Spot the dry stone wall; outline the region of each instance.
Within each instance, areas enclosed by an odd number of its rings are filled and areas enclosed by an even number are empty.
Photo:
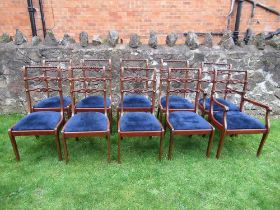
[[[234,69],[245,69],[249,71],[249,76],[248,97],[269,104],[273,109],[273,115],[280,115],[280,51],[270,46],[265,46],[264,50],[259,50],[253,45],[249,45],[242,47],[235,46],[231,49],[227,50],[220,46],[215,46],[211,48],[204,46],[200,46],[196,49],[192,50],[186,45],[176,45],[173,47],[159,45],[157,48],[152,48],[147,45],[140,45],[137,49],[133,49],[126,45],[119,44],[113,48],[106,44],[98,46],[89,46],[84,48],[79,44],[73,44],[54,46],[46,46],[41,43],[35,46],[30,43],[24,43],[19,46],[11,42],[0,44],[0,113],[26,112],[26,102],[21,67],[27,65],[40,64],[41,60],[46,59],[65,59],[67,58],[72,59],[74,64],[79,64],[81,58],[111,58],[113,66],[113,82],[114,104],[117,104],[119,97],[119,80],[120,58],[130,59],[141,58],[148,59],[151,67],[159,68],[160,59],[186,59],[190,61],[191,66],[198,66],[203,61],[232,63]],[[253,107],[247,106],[246,109],[253,109]]]

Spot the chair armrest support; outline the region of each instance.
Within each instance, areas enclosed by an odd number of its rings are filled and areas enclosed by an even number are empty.
[[[266,112],[271,112],[272,110],[272,108],[262,103],[255,101],[251,99],[247,98],[244,97],[244,101],[246,101],[256,106],[258,106],[266,109],[268,111]]]
[[[214,97],[212,97],[213,105],[211,108],[212,110],[215,103],[216,104],[222,108],[224,112],[225,110],[226,112],[229,111],[229,108],[225,105],[216,100]]]
[[[216,100],[214,97],[211,97],[211,108],[210,106],[211,110],[210,108],[211,112],[211,118],[215,119],[214,118],[214,114],[213,110],[214,104],[216,104],[222,108],[223,110],[223,124],[225,131],[227,128],[227,113],[229,110],[229,108],[225,105]]]
[[[251,99],[247,98],[244,97],[244,101],[248,102],[256,106],[266,109],[265,122],[266,129],[267,129],[269,133],[270,127],[270,121],[269,117],[270,113],[272,110],[272,108],[262,103],[255,101]]]

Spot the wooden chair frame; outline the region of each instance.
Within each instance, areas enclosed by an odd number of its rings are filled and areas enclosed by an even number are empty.
[[[108,74],[106,74],[106,81],[108,84],[106,85],[107,89],[109,89],[109,97],[111,102],[110,106],[107,107],[107,111],[109,116],[111,128],[111,129],[110,129],[112,133],[112,129],[113,117],[112,108],[113,99],[112,88],[112,64],[111,59],[96,59],[90,58],[92,59],[82,59],[81,62],[83,66],[97,66],[95,65],[91,65],[91,63],[98,63],[102,62],[108,64],[108,68],[107,69],[105,65],[105,72],[108,72]]]
[[[167,87],[168,79],[168,74],[169,68],[173,68],[174,67],[169,67],[169,64],[167,68],[164,67],[164,63],[174,64],[178,64],[178,63],[182,64],[182,67],[180,68],[189,68],[189,61],[187,60],[169,60],[161,59],[160,68],[160,76],[159,85],[158,104],[157,116],[160,120],[160,122],[163,122],[163,115],[166,114],[166,108],[163,107],[161,103],[163,88],[165,82]],[[165,128],[166,130],[166,119],[164,122]],[[185,77],[187,77],[187,70],[186,73]],[[185,83],[185,88],[187,85],[187,83]],[[184,96],[185,98],[185,93]]]
[[[65,63],[69,66],[68,67],[72,66],[72,60],[70,59],[45,59],[42,61],[42,65],[45,67],[47,67],[51,66],[56,67],[60,65],[61,63]],[[62,85],[63,87],[63,83],[67,86],[71,87],[70,86],[70,83],[68,79],[68,68],[62,69],[60,67],[62,80]],[[64,111],[66,112],[68,117],[70,118],[71,114],[71,103],[69,106],[65,107],[64,106]],[[49,108],[34,108],[34,110],[39,111],[46,110]],[[46,71],[44,72],[45,76],[47,76],[47,72]],[[47,93],[47,97],[49,97],[49,93]],[[51,111],[54,109],[50,109]],[[70,95],[70,90],[69,93]],[[66,73],[66,77],[65,75]],[[64,93],[63,94],[64,96]]]
[[[229,135],[246,134],[263,134],[257,153],[257,157],[258,156],[260,155],[264,144],[266,140],[270,130],[270,126],[269,115],[272,110],[269,106],[245,97],[245,93],[247,81],[247,70],[246,72],[246,77],[245,79],[246,83],[245,83],[243,91],[239,91],[232,89],[228,87],[227,86],[225,90],[226,94],[231,93],[233,93],[241,95],[240,110],[240,112],[243,112],[244,107],[244,103],[247,102],[259,107],[263,108],[266,110],[265,121],[265,129],[239,129],[231,130],[227,129],[227,113],[230,109],[216,100],[215,96],[214,96],[216,92],[221,92],[223,90],[218,90],[216,91],[216,84],[224,81],[219,81],[215,80],[213,87],[213,93],[211,97],[211,103],[210,107],[211,107],[210,111],[211,117],[211,123],[221,131],[221,133],[218,147],[216,155],[217,160],[220,156],[223,145],[225,135]],[[214,118],[214,114],[213,107],[215,104],[222,108],[223,112],[223,124],[222,124]],[[227,84],[233,83],[242,83],[242,81],[232,79],[232,80],[227,81]],[[218,70],[214,70],[215,74],[215,78],[217,76]],[[240,71],[243,72],[245,71]]]
[[[106,95],[107,89],[106,85],[107,81],[105,70],[105,67],[82,66],[77,67],[69,67],[69,78],[71,86],[72,109],[72,117],[78,112],[104,112],[107,119],[107,125],[108,129],[105,131],[93,131],[71,132],[66,132],[64,127],[61,132],[62,134],[62,140],[64,147],[64,154],[65,162],[68,163],[69,159],[68,154],[68,150],[66,140],[66,138],[92,137],[105,137],[107,140],[107,151],[108,149],[107,158],[108,162],[110,162],[110,121],[108,118],[106,100]],[[97,93],[102,91],[104,98],[104,108],[76,108],[75,103],[75,94],[85,94],[85,98],[88,93]],[[103,89],[93,88],[88,88],[85,82],[100,82],[101,80],[103,83]],[[90,77],[86,76],[86,71],[91,71],[102,72],[102,77]],[[78,69],[83,71],[83,77],[75,78],[73,71]],[[83,88],[79,88],[75,89],[75,82],[83,84]]]
[[[218,66],[220,70],[223,67],[225,67],[225,69],[232,69],[232,64],[223,63],[207,62],[202,62],[201,67],[202,71],[202,75],[204,74],[209,75],[211,79],[210,80],[206,79],[206,80],[202,78],[201,83],[212,84],[213,87],[214,79],[214,69],[216,69],[212,66]],[[206,115],[209,117],[210,113],[210,110],[207,110],[205,106],[206,106],[205,104],[206,98],[208,94],[202,87],[200,87],[200,91],[202,94],[203,102],[202,106],[199,102],[198,105],[198,107],[200,110],[203,117]],[[205,66],[209,66],[212,68],[209,70],[205,70]],[[231,74],[228,74],[228,79],[230,79]],[[209,97],[211,98],[212,92],[212,90]]]
[[[151,110],[149,109],[134,109],[133,111],[139,112],[151,112],[153,115],[154,111],[155,98],[156,90],[156,70],[155,68],[153,69],[146,69],[148,70],[152,70],[153,72],[153,78],[149,80],[149,77],[125,77],[120,79],[121,87],[120,94],[121,92],[121,104],[123,104],[124,94],[127,93],[152,93],[152,105]],[[118,162],[121,163],[121,141],[122,141],[124,137],[133,137],[148,136],[150,137],[155,136],[159,136],[160,138],[159,159],[160,161],[162,157],[162,149],[164,134],[164,130],[162,126],[160,131],[121,131],[120,129],[120,125],[121,117],[118,121]],[[144,89],[135,88],[131,89],[124,89],[123,83],[125,82],[143,82],[146,84],[150,82],[152,83],[152,89],[148,88]],[[123,116],[124,112],[132,112],[132,111],[131,109],[127,109],[122,106],[120,108],[120,116],[122,116]],[[122,66],[121,73],[122,75],[125,68],[123,67]],[[133,69],[138,70],[142,68],[136,67]]]
[[[17,161],[19,161],[20,157],[15,137],[18,136],[37,136],[54,135],[55,137],[56,147],[59,160],[62,160],[61,148],[59,138],[59,129],[63,126],[64,122],[63,99],[62,91],[61,76],[61,72],[58,67],[38,67],[41,69],[44,71],[57,71],[57,77],[41,76],[28,76],[28,70],[38,68],[37,66],[30,66],[28,67],[23,67],[23,73],[25,84],[25,88],[26,96],[28,104],[28,114],[36,111],[32,107],[31,92],[41,92],[49,94],[49,92],[58,92],[60,97],[60,112],[61,118],[57,125],[55,126],[54,130],[25,130],[17,131],[13,130],[14,124],[8,131],[8,132],[15,156]],[[29,86],[28,81],[34,81],[45,82],[46,87],[42,88],[36,88],[30,89]],[[51,81],[58,81],[58,89],[53,88],[49,87],[48,82]],[[46,110],[49,111],[51,110]],[[59,110],[54,110],[57,111]]]
[[[200,134],[204,135],[209,134],[208,147],[207,146],[206,156],[208,157],[210,156],[213,139],[215,128],[210,124],[211,129],[204,129],[182,130],[175,130],[170,121],[169,120],[169,115],[171,112],[178,111],[190,111],[196,113],[197,113],[197,109],[200,89],[201,73],[201,69],[199,68],[169,68],[168,74],[167,85],[166,106],[166,117],[167,125],[170,130],[170,139],[169,148],[168,159],[171,160],[172,158],[173,141],[175,135],[187,135]],[[195,93],[195,108],[191,110],[192,109],[170,109],[169,106],[169,97],[170,93],[184,93],[184,95],[188,94],[189,93]],[[186,77],[184,78],[180,78],[172,77],[171,74],[172,71],[191,71],[196,73],[197,74],[197,78],[190,78]],[[182,82],[186,84],[187,83],[196,82],[195,89],[187,88],[189,87],[184,86],[184,88],[176,88],[172,89],[171,84],[171,82]],[[189,75],[189,72],[185,74]]]
[[[149,82],[148,77],[149,71],[153,71],[155,69],[151,68],[132,67],[122,67],[120,73],[120,91],[122,92],[124,89],[124,82],[130,81],[134,82],[132,81],[136,82],[136,80],[131,80],[131,77],[128,77],[124,76],[124,72],[126,71],[133,72],[141,72],[145,71],[145,75],[146,75],[145,79],[146,79],[145,83],[145,87],[148,91],[149,87]],[[119,118],[121,110],[122,110],[125,112],[138,112],[136,111],[143,112],[149,112],[153,113],[153,105],[149,107],[123,107],[122,103],[124,102],[122,100],[121,102],[117,108],[117,121],[119,121]],[[129,61],[131,61],[130,59]],[[154,103],[153,101],[152,103]]]

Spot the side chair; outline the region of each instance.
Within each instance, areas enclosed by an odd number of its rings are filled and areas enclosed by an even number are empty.
[[[79,67],[70,67],[69,72],[69,78],[71,86],[72,110],[72,116],[67,122],[64,126],[61,132],[62,134],[62,140],[64,147],[64,152],[65,162],[68,163],[69,159],[67,144],[66,140],[67,138],[90,137],[97,137],[95,136],[105,137],[107,140],[107,157],[108,163],[110,160],[110,122],[107,116],[107,100],[106,91],[107,93],[106,82],[105,67],[81,66]],[[104,106],[99,109],[87,107],[82,109],[77,107],[76,98],[79,94],[85,97],[89,94],[91,95],[95,94],[99,96],[102,95],[103,97],[103,104]],[[96,73],[95,75],[91,75],[90,73]],[[86,81],[86,86],[83,85]]]
[[[207,145],[206,156],[208,157],[210,156],[212,143],[215,129],[212,125],[201,116],[197,114],[197,108],[201,75],[201,69],[197,68],[169,68],[168,76],[167,80],[166,109],[166,115],[167,125],[170,130],[170,137],[168,159],[170,160],[172,159],[172,155],[174,136],[179,135],[187,135],[202,134],[203,136],[207,134],[209,135],[208,146]],[[169,104],[169,100],[170,96],[175,94],[181,94],[190,98],[193,94],[194,106],[192,109],[187,108],[173,109]],[[180,75],[189,75],[186,77],[180,77]],[[189,86],[185,87],[186,82]]]
[[[150,95],[149,99],[151,99],[151,109],[146,110],[138,107],[134,109],[128,109],[124,106],[120,106],[120,118],[118,122],[118,162],[121,163],[121,142],[124,137],[148,136],[150,137],[155,136],[159,136],[160,138],[159,158],[161,161],[162,155],[162,147],[164,134],[164,130],[161,124],[158,120],[154,115],[154,110],[156,87],[156,69],[148,69],[152,76],[131,76],[121,77],[120,84],[121,82],[121,87],[120,92],[121,96],[121,100],[120,104],[124,104],[125,96],[128,94],[135,94]],[[147,88],[145,87],[148,82],[152,85]],[[122,66],[122,73],[126,69]],[[138,72],[139,68],[136,68],[134,70]],[[130,85],[127,86],[126,87],[125,83]]]
[[[15,137],[18,136],[40,136],[51,135],[55,136],[55,141],[59,160],[62,160],[61,147],[60,149],[59,132],[60,128],[63,126],[64,120],[63,102],[61,78],[61,70],[57,67],[41,67],[32,66],[28,67],[23,67],[23,73],[25,85],[25,89],[28,105],[28,114],[24,117],[8,130],[9,137],[17,160],[19,161],[20,157]],[[58,94],[59,100],[59,104],[58,110],[52,111],[46,110],[38,111],[34,111],[32,104],[32,98],[31,94],[36,94],[49,93]],[[50,76],[45,76],[44,72],[48,71],[52,71],[54,75]],[[36,70],[36,73],[32,74],[32,70]],[[43,72],[39,73],[40,69]]]

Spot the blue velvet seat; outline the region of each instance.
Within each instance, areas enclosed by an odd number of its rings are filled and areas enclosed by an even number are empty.
[[[171,112],[169,115],[169,119],[170,123],[174,128],[176,130],[188,130],[207,129],[211,129],[211,125],[203,118],[199,115],[194,112],[184,111],[174,111],[176,112]]]
[[[226,105],[229,109],[231,111],[239,111],[239,110],[238,106],[237,106],[231,102],[227,100],[221,98],[217,98],[216,100],[224,105]],[[208,112],[210,109],[210,98],[206,98],[205,103],[205,108]],[[223,109],[219,106],[216,104],[214,104],[213,111],[223,111]],[[203,106],[203,99],[200,99],[199,102],[200,105]]]
[[[107,118],[103,113],[95,112],[80,112],[71,117],[67,122],[64,128],[64,131],[67,132],[77,132],[96,131],[105,131],[108,129],[107,122]]]
[[[54,130],[61,118],[61,116],[59,112],[47,111],[43,111],[39,112],[35,112],[31,113],[24,117],[18,122],[16,124],[13,129],[15,131],[34,130]]]
[[[38,103],[33,106],[35,108],[60,108],[60,97],[58,96],[53,96],[55,97],[50,97],[42,100],[38,102]],[[63,97],[64,103],[64,108],[69,106],[71,103],[71,98],[66,96]]]
[[[227,129],[231,130],[240,129],[265,129],[265,125],[262,123],[257,119],[246,114],[247,113],[236,111],[228,111],[227,114]],[[223,124],[223,112],[215,112],[214,114],[214,118],[222,124]]]
[[[89,96],[85,98],[78,102],[76,105],[77,108],[104,108],[104,96]],[[111,101],[109,97],[107,97],[106,100],[106,104],[107,108],[110,107],[111,103]]]
[[[137,108],[135,107],[147,108],[151,107],[151,102],[146,96],[142,95],[126,95],[125,97],[124,95],[123,104],[124,106],[122,107],[129,108]],[[120,106],[121,108],[121,103]]]
[[[120,130],[123,131],[159,131],[161,130],[161,126],[160,123],[154,115],[150,113],[142,112],[127,112],[121,117],[120,122]]]
[[[169,96],[169,108],[174,109],[194,109],[194,105],[188,100],[186,98],[175,95],[173,96]],[[163,97],[162,96],[160,101],[163,108],[166,108],[166,96]]]

